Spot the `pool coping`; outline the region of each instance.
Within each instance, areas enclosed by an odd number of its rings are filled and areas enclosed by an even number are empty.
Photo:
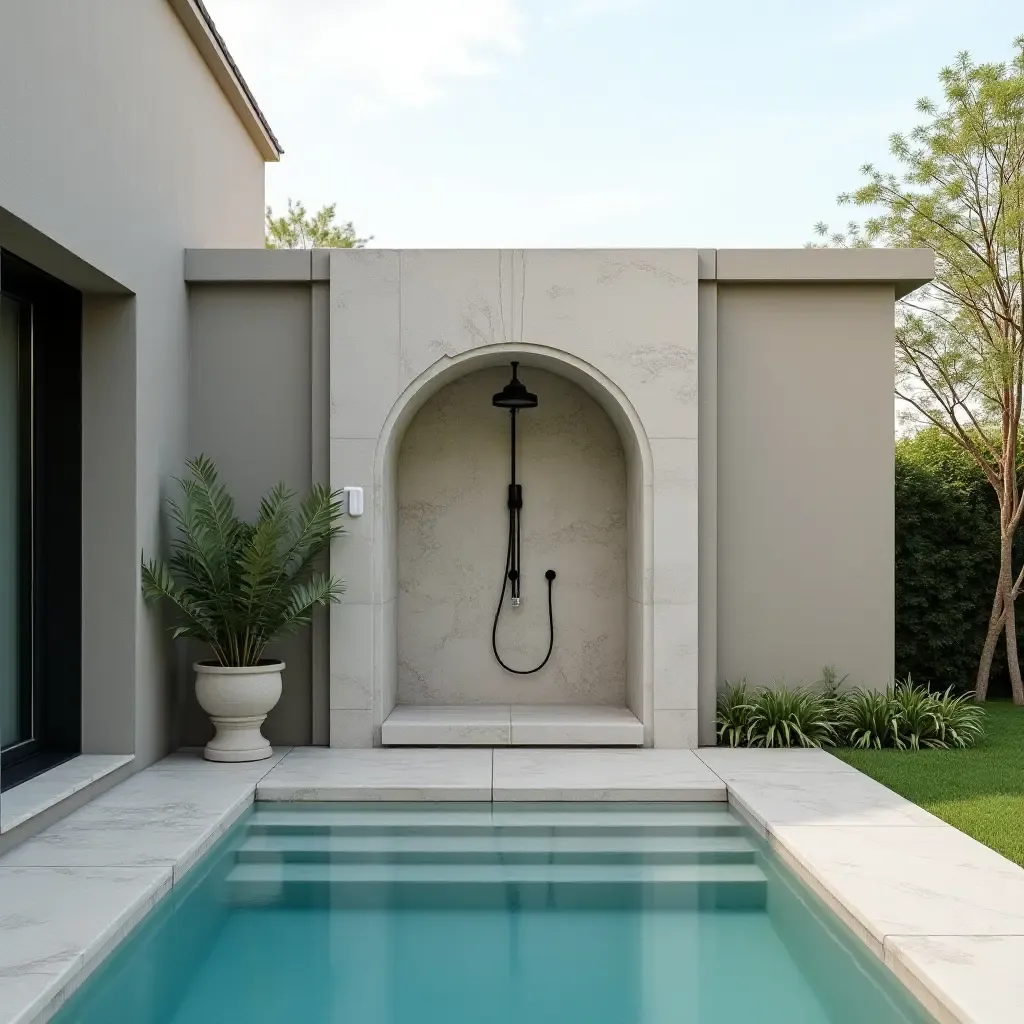
[[[6,791],[0,797],[0,834],[6,834],[133,761],[134,755],[102,755],[80,754],[70,758],[45,772]]]
[[[730,803],[765,839],[787,866],[882,960],[940,1023],[1000,1024],[1012,1018],[1024,996],[1018,965],[1024,950],[1024,870],[823,751],[496,749],[341,751],[318,747],[276,750],[273,760],[245,766],[204,763],[197,752],[180,752],[135,775],[0,857],[0,1024],[44,1024],[137,923],[256,800],[707,800]]]

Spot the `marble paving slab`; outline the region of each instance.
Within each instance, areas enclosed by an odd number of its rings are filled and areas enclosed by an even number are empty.
[[[726,779],[730,800],[763,834],[768,823],[774,827],[785,825],[843,826],[894,826],[901,825],[942,826],[943,821],[859,772],[827,772],[819,774],[806,771],[791,772],[772,770],[758,773],[751,772],[730,774]]]
[[[534,749],[510,748],[494,750],[493,800],[498,801],[724,801],[728,797],[725,785],[690,750],[556,749]]]
[[[86,754],[77,756],[5,792],[0,795],[0,832],[8,831],[134,760],[134,755],[108,755]]]
[[[888,935],[1024,935],[1024,869],[950,826],[854,826],[773,826],[770,842],[800,874],[810,878],[819,894],[880,955]]]
[[[298,801],[384,800],[489,801],[491,797],[491,750],[470,748],[453,749],[405,748],[343,749],[297,748],[257,786],[257,800]]]
[[[815,774],[840,772],[848,774],[861,775],[856,769],[821,748],[805,749],[760,749],[713,747],[707,747],[697,750],[697,756],[720,777],[726,780],[737,774],[759,773],[771,771],[804,772]]]
[[[66,867],[171,865],[176,874],[184,874],[251,803],[256,782],[279,762],[286,751],[276,751],[274,757],[245,767],[204,762],[198,754],[177,757],[174,761],[131,777],[0,858],[0,866]]]
[[[65,987],[90,961],[105,952],[145,914],[172,885],[171,866],[118,868],[104,867],[76,868],[16,867],[0,866],[0,1020],[7,1024],[26,1024],[59,1007]]]
[[[964,1024],[968,1022],[1010,1022],[1024,1019],[1024,936],[971,935],[967,936],[891,936],[886,940],[885,961],[896,975],[917,997],[941,1024]]]
[[[287,750],[278,750],[272,759],[247,765],[222,765],[203,761],[199,752],[181,753],[135,775],[0,857],[0,1024],[35,1024],[48,1019],[87,975],[252,802],[257,780],[279,762]]]

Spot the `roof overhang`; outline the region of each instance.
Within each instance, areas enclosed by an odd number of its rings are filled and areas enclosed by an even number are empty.
[[[798,249],[720,249],[716,250],[714,274],[706,274],[721,283],[892,284],[897,299],[934,279],[935,270],[934,252],[930,249],[836,248],[802,248]]]
[[[266,162],[275,162],[279,160],[283,150],[233,59],[223,39],[217,31],[212,18],[201,0],[168,0],[216,80]]]

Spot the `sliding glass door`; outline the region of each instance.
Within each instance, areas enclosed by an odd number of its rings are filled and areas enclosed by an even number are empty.
[[[0,249],[0,769],[0,789],[7,789],[77,753],[81,747],[81,293]]]
[[[34,740],[32,687],[31,556],[33,547],[31,535],[31,382],[32,378],[31,305],[0,292],[0,750],[9,751],[27,746]]]

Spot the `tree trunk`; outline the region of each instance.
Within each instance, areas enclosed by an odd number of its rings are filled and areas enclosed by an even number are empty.
[[[979,702],[986,700],[989,686],[991,668],[1000,635],[1004,628],[1002,609],[1003,605],[1001,583],[1001,576],[996,588],[988,629],[982,651],[975,684],[974,699]]]
[[[1006,650],[1013,702],[1019,706],[1024,705],[1024,684],[1022,680],[1019,660],[1015,618],[1015,610],[1012,592],[1013,579],[1012,566],[1012,535],[1004,536],[1001,547],[1001,560],[1000,583],[1004,616]]]

